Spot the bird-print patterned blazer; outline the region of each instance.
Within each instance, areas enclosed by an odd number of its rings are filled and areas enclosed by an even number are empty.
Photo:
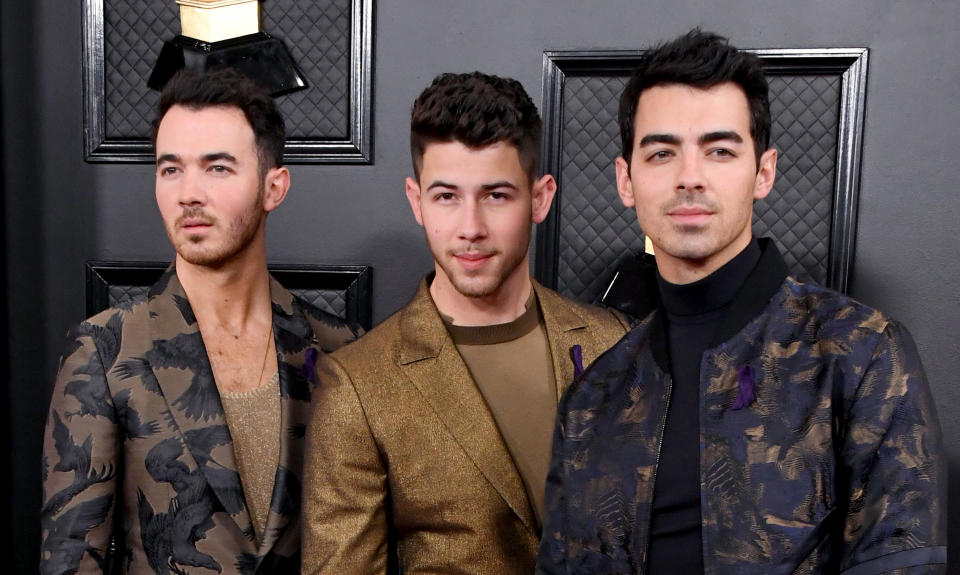
[[[313,385],[313,366],[320,354],[334,349],[355,338],[354,331],[339,319],[297,299],[271,278],[274,341],[278,358],[282,439],[272,498],[262,542],[256,544],[218,391],[193,311],[172,265],[143,300],[98,314],[70,331],[53,394],[44,438],[41,573],[48,574],[101,572],[105,567],[107,550],[113,535],[121,572],[169,574],[256,573],[293,573],[299,571],[301,481],[304,437]]]
[[[318,362],[318,381],[308,435],[304,488],[304,574],[372,575],[395,571],[394,558],[402,573],[532,575],[540,532],[524,485],[492,414],[446,328],[424,281],[412,301],[365,337]],[[574,378],[579,358],[585,366],[624,335],[628,326],[616,314],[566,299],[534,283],[551,352],[558,396]]]

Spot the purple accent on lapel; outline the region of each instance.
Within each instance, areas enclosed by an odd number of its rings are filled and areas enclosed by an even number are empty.
[[[312,384],[316,384],[315,366],[319,355],[317,350],[310,346],[305,353],[304,363],[301,369],[302,377]]]
[[[574,375],[575,378],[579,378],[583,374],[584,370],[583,363],[582,350],[581,345],[577,344],[572,346],[570,351],[575,370]]]
[[[755,370],[749,365],[744,365],[738,371],[738,395],[733,405],[732,409],[737,410],[741,409],[752,403],[755,399],[755,389],[756,377]]]

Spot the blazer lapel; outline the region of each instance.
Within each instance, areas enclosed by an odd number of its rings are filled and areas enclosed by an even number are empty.
[[[587,328],[588,324],[580,314],[576,313],[575,309],[554,292],[545,288],[533,280],[534,289],[537,295],[543,317],[553,361],[558,401],[575,376],[575,365],[572,353],[574,345],[581,345],[584,367],[594,352],[595,343],[593,336]]]
[[[532,509],[518,472],[500,433],[494,418],[448,333],[429,293],[426,281],[422,281],[413,301],[402,311],[400,323],[401,351],[400,363],[405,372],[467,455],[527,527],[536,532]]]
[[[185,444],[221,505],[240,527],[253,545],[253,531],[234,457],[232,443],[207,353],[193,312],[172,265],[150,291],[148,304],[150,315],[150,329],[153,345],[146,355],[168,406],[169,413]]]
[[[303,466],[303,440],[309,416],[311,389],[312,368],[305,375],[303,368],[309,348],[317,344],[315,334],[303,311],[293,303],[293,296],[271,277],[271,292],[274,336],[276,345],[281,397],[281,436],[279,460],[274,483],[270,507],[260,547],[260,555],[265,555],[285,532],[291,529],[299,530],[298,523],[301,504],[301,481]]]

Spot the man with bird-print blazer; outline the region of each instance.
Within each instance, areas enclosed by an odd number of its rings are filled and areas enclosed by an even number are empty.
[[[284,122],[270,96],[251,81],[229,70],[204,76],[181,72],[164,88],[154,129],[157,203],[177,258],[144,299],[94,316],[71,331],[54,390],[44,440],[41,572],[47,574],[116,571],[138,573],[293,573],[300,569],[299,507],[304,434],[318,356],[356,337],[347,324],[298,300],[268,275],[265,252],[265,219],[285,198],[291,179],[283,164]]]

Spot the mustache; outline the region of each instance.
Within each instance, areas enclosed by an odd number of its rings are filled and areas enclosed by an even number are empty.
[[[698,207],[713,212],[720,212],[720,205],[716,202],[709,198],[704,197],[702,192],[689,191],[676,196],[661,206],[661,213],[666,214],[680,207]]]
[[[498,251],[492,248],[485,248],[473,246],[472,245],[464,248],[454,249],[450,250],[450,254],[454,256],[468,255],[479,256],[488,256],[495,255]]]
[[[179,216],[175,222],[176,227],[182,226],[185,220],[199,221],[206,225],[213,225],[217,219],[205,213],[202,207],[194,206],[188,206],[183,209],[183,213]]]

